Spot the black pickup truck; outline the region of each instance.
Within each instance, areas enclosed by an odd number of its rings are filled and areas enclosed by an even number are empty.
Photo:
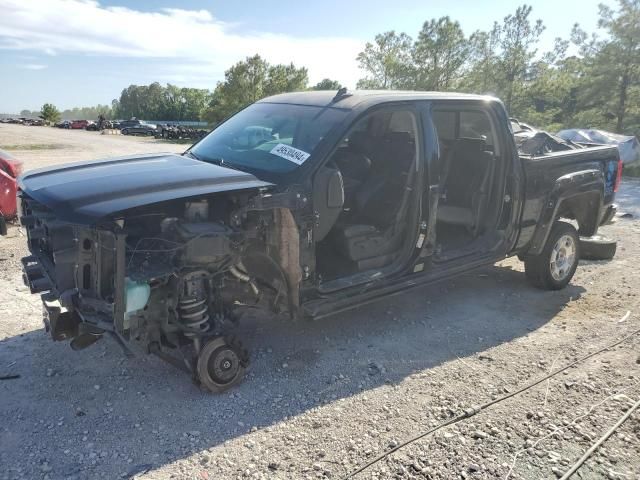
[[[250,357],[232,335],[243,310],[259,307],[296,318],[319,318],[516,255],[525,263],[526,278],[543,289],[562,289],[571,279],[579,262],[579,236],[593,236],[612,205],[622,169],[616,147],[596,147],[530,156],[519,156],[503,104],[495,98],[460,94],[413,92],[341,92],[286,93],[265,99],[242,110],[181,155],[148,155],[80,163],[28,172],[19,181],[20,219],[26,228],[31,255],[23,259],[25,281],[34,293],[40,293],[45,307],[45,325],[55,340],[70,339],[73,349],[83,348],[108,334],[126,348],[136,341],[142,348],[188,371],[204,388],[215,392],[227,389],[241,379]]]

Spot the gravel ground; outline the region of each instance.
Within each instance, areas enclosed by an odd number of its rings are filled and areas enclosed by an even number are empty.
[[[10,124],[0,124],[0,149],[6,149],[18,158],[23,160],[25,170],[49,166],[55,164],[142,153],[169,152],[182,152],[187,149],[188,145],[172,143],[150,137],[114,135],[103,135],[97,132],[41,127],[32,127]]]
[[[53,343],[42,330],[39,297],[30,295],[21,282],[18,260],[25,252],[23,238],[15,227],[0,245],[0,375],[20,375],[17,379],[0,381],[0,478],[97,479],[131,478],[146,479],[292,479],[339,478],[402,441],[462,413],[466,409],[498,397],[640,329],[640,270],[635,262],[640,254],[640,182],[625,181],[619,197],[623,212],[633,213],[633,218],[621,218],[601,231],[619,240],[617,257],[611,262],[582,262],[571,285],[561,292],[543,292],[528,286],[516,258],[429,288],[423,288],[318,322],[291,322],[259,317],[246,319],[240,336],[251,352],[252,363],[245,382],[224,395],[205,395],[186,376],[153,357],[125,358],[114,343],[104,340],[81,352],[74,352],[64,343]],[[538,479],[558,477],[640,397],[640,334],[523,393],[397,451],[355,478],[485,479],[490,478]],[[63,161],[145,151],[181,151],[185,147],[141,139],[102,136],[89,132],[71,132],[37,127],[1,126],[0,145],[64,144],[56,149],[13,151],[29,168]],[[640,479],[640,415],[638,411],[584,464],[576,478]]]

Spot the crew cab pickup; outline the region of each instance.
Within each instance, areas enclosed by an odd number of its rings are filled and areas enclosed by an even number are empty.
[[[23,259],[25,281],[33,293],[41,293],[46,312],[45,324],[55,340],[70,339],[72,348],[81,349],[108,334],[126,348],[136,345],[188,371],[205,389],[218,393],[240,381],[250,356],[232,336],[243,310],[262,308],[294,318],[320,318],[517,255],[525,264],[526,278],[543,289],[562,289],[573,277],[580,257],[578,235],[593,236],[613,201],[620,179],[621,167],[617,148],[606,146],[528,156],[518,154],[505,108],[498,99],[483,96],[419,92],[348,92],[343,89],[338,92],[311,92],[284,94],[263,99],[227,120],[182,155],[158,154],[86,162],[28,172],[19,181],[20,219],[26,230],[31,255]]]

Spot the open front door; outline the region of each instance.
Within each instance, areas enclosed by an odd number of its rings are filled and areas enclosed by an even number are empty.
[[[316,176],[314,183],[314,209],[318,218],[315,236],[317,270],[322,291],[331,291],[378,279],[399,269],[407,260],[407,241],[416,234],[418,197],[416,185],[422,172],[420,147],[422,136],[417,112],[409,106],[390,106],[364,115],[350,130]],[[343,199],[337,193],[340,189],[338,178],[342,179]]]

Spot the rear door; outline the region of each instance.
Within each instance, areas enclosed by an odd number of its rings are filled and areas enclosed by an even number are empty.
[[[433,103],[431,117],[437,136],[439,156],[434,166],[430,166],[432,190],[437,190],[437,207],[432,196],[429,233],[436,235],[436,251],[442,252],[441,260],[455,259],[461,256],[486,256],[490,251],[497,256],[509,249],[508,245],[515,240],[515,221],[519,209],[514,207],[514,200],[520,197],[518,159],[505,111],[500,103],[471,100],[450,100]],[[482,162],[483,168],[469,164],[490,155],[490,160]],[[484,180],[476,185],[480,177]],[[442,207],[442,215],[437,211]]]

